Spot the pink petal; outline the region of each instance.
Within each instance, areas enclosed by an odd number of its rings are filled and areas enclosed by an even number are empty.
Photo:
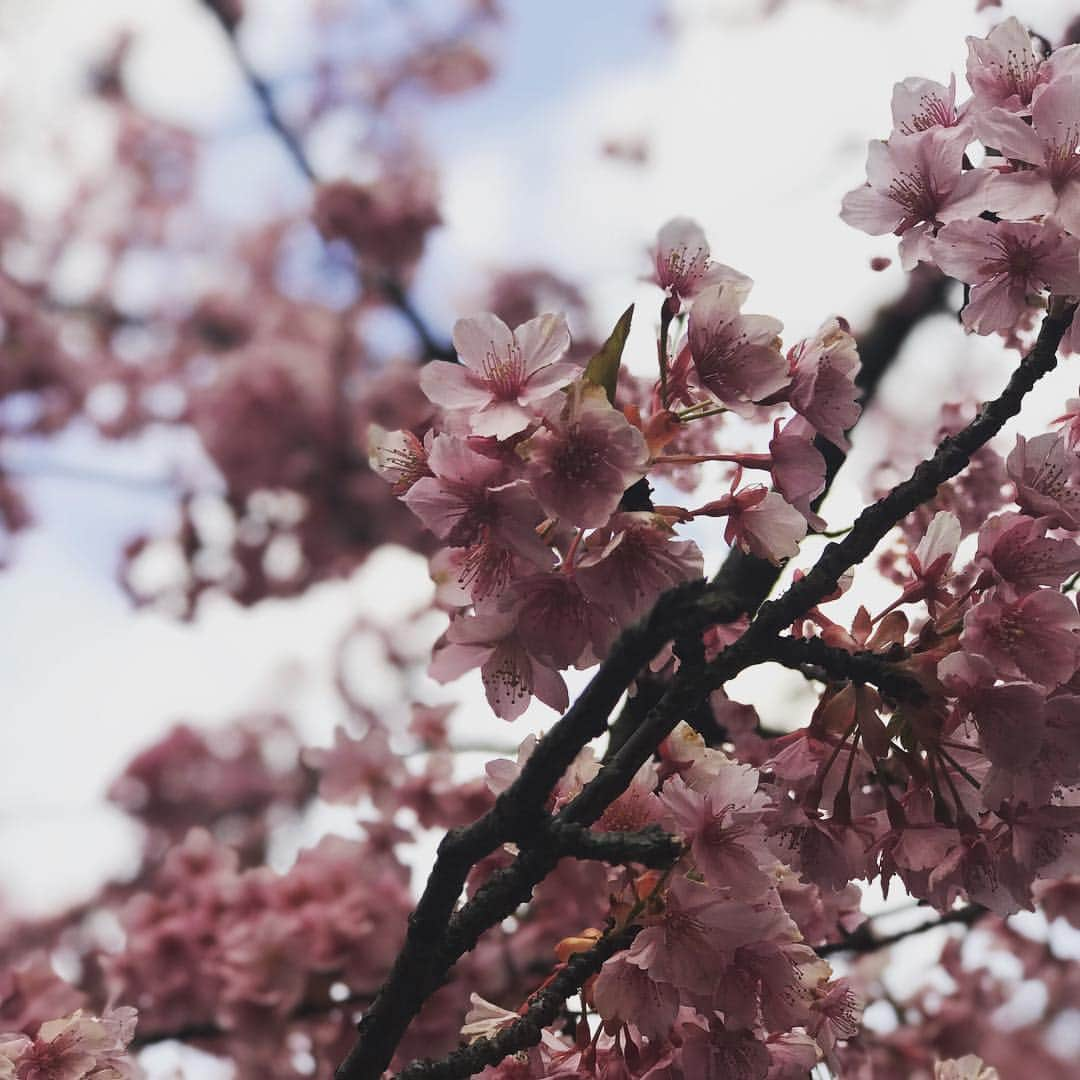
[[[1022,118],[999,107],[994,107],[978,118],[976,130],[981,142],[998,150],[1007,157],[1037,165],[1043,164],[1045,157],[1045,147],[1042,140]]]
[[[507,439],[528,427],[534,418],[533,413],[514,401],[491,401],[489,396],[489,403],[470,417],[469,425],[473,434],[493,437],[500,440]]]
[[[478,409],[491,399],[491,392],[473,373],[461,365],[444,361],[432,361],[420,369],[419,380],[421,388],[430,401],[445,408]]]
[[[1048,179],[1036,171],[1019,171],[1008,173],[997,173],[990,183],[987,195],[988,206],[997,213],[1010,218],[1021,219],[1052,212],[1057,207],[1058,197]]]
[[[1012,278],[1000,276],[983,284],[975,285],[970,292],[970,300],[961,313],[963,324],[977,334],[988,334],[1014,327],[1027,306],[1026,293],[1023,282]]]
[[[903,209],[898,203],[875,190],[868,185],[864,185],[849,192],[843,197],[840,218],[853,227],[872,235],[884,235],[895,231],[903,220],[905,215]]]
[[[453,329],[452,338],[462,364],[480,375],[484,374],[486,356],[492,352],[498,357],[505,357],[514,344],[514,335],[502,320],[490,313],[482,313],[476,316],[458,320]]]
[[[529,375],[560,359],[570,347],[571,340],[568,326],[562,314],[541,314],[518,327],[513,333],[522,352],[525,373]]]

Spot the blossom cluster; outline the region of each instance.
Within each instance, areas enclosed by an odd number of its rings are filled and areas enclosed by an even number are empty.
[[[453,334],[459,362],[433,361],[422,370],[421,387],[438,410],[433,428],[373,434],[373,464],[412,511],[445,545],[432,560],[432,573],[453,619],[435,654],[430,673],[443,682],[480,666],[489,702],[500,717],[515,719],[534,697],[560,711],[569,703],[561,671],[591,666],[606,655],[618,633],[641,617],[668,587],[703,574],[703,556],[694,541],[679,538],[677,526],[698,517],[723,517],[727,542],[777,565],[794,555],[809,526],[823,526],[810,504],[824,489],[825,465],[816,437],[847,449],[846,432],[860,415],[855,377],[860,366],[853,338],[843,320],[830,318],[816,335],[782,352],[778,319],[742,312],[752,284],[745,275],[713,260],[700,226],[677,218],[661,228],[654,252],[653,281],[664,291],[658,343],[659,379],[635,379],[620,368],[630,311],[588,364],[569,358],[570,333],[563,315],[542,314],[512,329],[491,313],[457,321]],[[647,477],[687,470],[709,460],[734,466],[730,492],[697,507],[654,504]],[[725,414],[775,420],[766,452],[721,452],[716,442]],[[748,469],[768,472],[773,486],[741,483]],[[671,324],[686,322],[671,349]],[[786,418],[769,410],[791,405]]]
[[[962,315],[965,327],[978,334],[998,333],[1016,342],[1019,328],[1029,326],[1047,291],[1059,296],[1080,296],[1080,58],[1080,45],[1070,45],[1043,56],[1017,18],[1008,18],[983,38],[968,38],[967,80],[973,96],[958,104],[955,77],[946,85],[925,78],[911,77],[896,85],[892,101],[893,129],[887,140],[870,142],[866,183],[845,195],[841,216],[851,225],[874,235],[896,233],[903,265],[907,270],[924,260],[970,287]],[[1071,352],[1079,349],[1074,330],[1062,345]]]
[[[77,1011],[68,1016],[43,1022],[32,1038],[22,1033],[0,1034],[0,1076],[7,1080],[134,1080],[144,1074],[127,1055],[127,1047],[135,1033],[136,1011],[128,1006],[106,1011],[101,1017]]]
[[[595,1031],[583,1020],[572,1042],[548,1034],[532,1054],[533,1075],[669,1077],[677,1076],[802,1078],[821,1060],[837,1067],[836,1046],[858,1032],[860,1002],[847,981],[837,978],[812,947],[859,922],[857,888],[824,890],[801,879],[777,857],[782,849],[770,835],[766,823],[775,810],[771,796],[761,789],[759,771],[707,746],[684,724],[660,745],[658,761],[647,763],[597,822],[596,828],[610,834],[657,826],[680,836],[685,854],[667,871],[609,868],[607,885],[616,926],[633,922],[642,926],[629,949],[613,956],[583,988],[584,1001],[595,1014]],[[587,746],[552,793],[549,809],[556,810],[574,797],[601,767]],[[518,1017],[475,996],[462,1035],[473,1038],[490,1035]],[[520,748],[517,764],[503,759],[488,764],[489,782],[495,791],[504,791],[535,746],[531,736]],[[562,961],[593,944],[601,931],[586,928],[561,942],[556,952]],[[483,1073],[491,1078],[517,1076],[509,1062]]]

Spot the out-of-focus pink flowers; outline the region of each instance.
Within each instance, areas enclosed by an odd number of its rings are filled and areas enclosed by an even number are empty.
[[[401,274],[408,273],[422,254],[427,234],[442,221],[437,208],[437,192],[433,174],[422,163],[415,162],[393,162],[385,174],[369,184],[359,184],[345,179],[318,185],[313,212],[314,223],[325,238],[342,240],[349,244],[362,259],[371,261],[381,268]]]
[[[999,1080],[999,1074],[996,1068],[985,1065],[982,1059],[973,1054],[969,1054],[957,1059],[949,1059],[937,1062],[934,1066],[934,1080]]]
[[[691,300],[709,286],[726,285],[737,293],[747,294],[752,283],[746,276],[710,258],[710,249],[703,230],[697,222],[687,218],[674,218],[660,228],[653,253],[654,271],[653,281],[668,293],[676,304],[684,300]]]

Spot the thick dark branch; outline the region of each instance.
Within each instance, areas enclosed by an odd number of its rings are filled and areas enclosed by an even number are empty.
[[[560,856],[602,861],[614,864],[638,863],[656,869],[667,869],[678,859],[683,849],[678,839],[654,823],[640,830],[626,832],[608,831],[594,831],[578,825],[553,823],[549,833],[551,843]]]
[[[473,947],[482,932],[512,912],[559,860],[553,851],[524,850],[513,865],[492,875],[475,896],[450,918],[471,863],[489,853],[509,831],[518,835],[581,748],[601,733],[620,694],[665,641],[734,617],[731,594],[696,583],[666,592],[647,618],[623,636],[580,698],[537,747],[517,779],[486,816],[467,829],[454,831],[445,838],[396,966],[360,1025],[359,1040],[337,1073],[338,1080],[378,1080],[412,1017],[462,954]],[[1018,410],[1034,383],[1056,366],[1056,350],[1076,308],[1058,305],[1044,320],[1036,345],[1013,374],[1003,394],[985,406],[970,425],[941,443],[933,456],[920,464],[910,478],[863,512],[844,541],[829,544],[811,571],[778,599],[762,606],[747,631],[708,666],[684,662],[668,690],[602,769],[558,815],[556,821],[590,826],[619,795],[666,735],[709,693],[746,668],[767,659],[774,639],[789,625],[833,592],[842,573],[865,559],[892,528],[966,466],[974,452],[991,439]]]
[[[439,846],[435,865],[410,921],[406,940],[392,970],[360,1024],[358,1041],[336,1074],[342,1080],[380,1077],[411,1019],[462,953],[474,945],[480,934],[530,898],[532,885],[548,874],[559,858],[552,852],[525,851],[514,865],[521,868],[509,888],[498,873],[454,916],[470,868],[508,839],[523,844],[543,825],[542,804],[582,748],[605,731],[608,717],[626,688],[671,637],[671,627],[678,624],[705,590],[704,581],[685,584],[664,594],[646,618],[624,632],[578,699],[537,745],[512,786],[498,798],[490,811],[467,828],[451,830]],[[502,883],[502,891],[491,894]]]
[[[947,912],[937,918],[888,935],[874,935],[869,922],[865,922],[840,941],[818,946],[815,950],[819,956],[826,957],[839,953],[867,954],[889,947],[909,938],[948,925],[972,926],[986,913],[986,909],[978,905],[970,905]]]
[[[805,638],[778,637],[769,647],[770,658],[785,666],[798,669],[810,664],[831,680],[873,684],[887,696],[893,699],[920,702],[926,699],[926,692],[915,678],[897,669],[895,664],[882,656],[866,651],[851,653],[837,647],[830,646],[819,638]]]
[[[642,927],[632,924],[624,929],[607,933],[588,951],[574,954],[545,987],[534,995],[522,1017],[491,1037],[479,1039],[470,1045],[455,1051],[440,1061],[417,1061],[396,1075],[398,1080],[456,1080],[468,1077],[512,1054],[538,1044],[543,1030],[554,1022],[565,1003],[615,953],[628,947]]]

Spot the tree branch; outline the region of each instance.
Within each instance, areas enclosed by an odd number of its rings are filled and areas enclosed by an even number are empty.
[[[945,302],[951,280],[934,268],[923,264],[910,274],[904,292],[895,300],[879,309],[869,327],[856,337],[861,364],[855,378],[855,386],[860,390],[863,415],[875,397],[882,378],[896,359],[915,328],[928,316],[945,310]],[[740,598],[741,613],[753,613],[773,590],[781,570],[768,561],[733,548],[712,581]],[[825,489],[812,505],[815,511],[822,505],[846,457],[843,451],[818,436],[814,443],[826,460]]]
[[[878,936],[872,933],[869,922],[865,922],[838,942],[832,942],[818,947],[814,950],[823,958],[839,953],[867,954],[892,946],[908,938],[948,925],[962,925],[969,928],[988,912],[984,907],[973,904],[944,913],[937,918],[888,935]]]
[[[552,846],[561,856],[608,862],[614,864],[638,863],[656,869],[667,869],[682,855],[683,847],[679,840],[654,823],[639,830],[625,832],[611,831],[594,831],[579,825],[552,822],[549,833]]]
[[[453,831],[446,836],[394,968],[359,1026],[359,1039],[337,1072],[337,1080],[379,1080],[404,1031],[424,1001],[463,953],[474,946],[481,933],[530,897],[532,888],[556,865],[557,854],[532,848],[524,850],[512,866],[497,872],[451,917],[470,865],[494,849],[503,830],[524,828],[579,750],[604,730],[608,715],[625,687],[662,644],[678,634],[682,640],[714,623],[731,620],[737,603],[728,590],[691,583],[665,593],[643,621],[623,634],[582,695],[537,746],[519,776],[487,815],[466,829]],[[601,770],[557,816],[555,821],[591,825],[627,786],[658,745],[704,696],[748,667],[767,659],[775,639],[790,624],[834,591],[843,572],[866,559],[891,529],[967,465],[973,453],[991,439],[1019,411],[1024,397],[1039,379],[1056,367],[1056,350],[1072,319],[1076,306],[1056,303],[1045,317],[1036,342],[999,397],[988,403],[965,429],[949,437],[901,483],[861,513],[845,539],[828,545],[810,572],[777,599],[763,604],[745,633],[709,664],[684,663],[664,695]]]
[[[438,1061],[422,1060],[412,1064],[397,1074],[396,1080],[457,1080],[471,1076],[488,1066],[496,1064],[511,1054],[539,1044],[543,1029],[552,1024],[566,1001],[614,954],[628,947],[641,929],[639,925],[632,924],[617,931],[608,931],[590,950],[572,955],[565,965],[546,985],[531,998],[529,1006],[521,1018],[491,1037],[481,1038]]]
[[[770,658],[787,667],[799,669],[808,664],[820,669],[823,674],[833,680],[873,684],[889,697],[918,703],[926,700],[926,692],[914,677],[896,669],[895,663],[870,651],[849,652],[838,647],[830,646],[819,638],[806,638],[778,637],[769,647]]]
[[[225,34],[235,61],[259,108],[262,119],[277,137],[298,171],[311,183],[317,185],[321,180],[300,139],[285,120],[279,109],[271,86],[252,66],[240,46],[236,33],[236,26],[225,7],[214,0],[199,0],[214,15]],[[451,343],[439,339],[432,331],[413,303],[401,281],[392,275],[383,273],[375,278],[378,289],[409,324],[416,334],[425,353],[425,360],[434,359],[456,361],[457,355]]]

